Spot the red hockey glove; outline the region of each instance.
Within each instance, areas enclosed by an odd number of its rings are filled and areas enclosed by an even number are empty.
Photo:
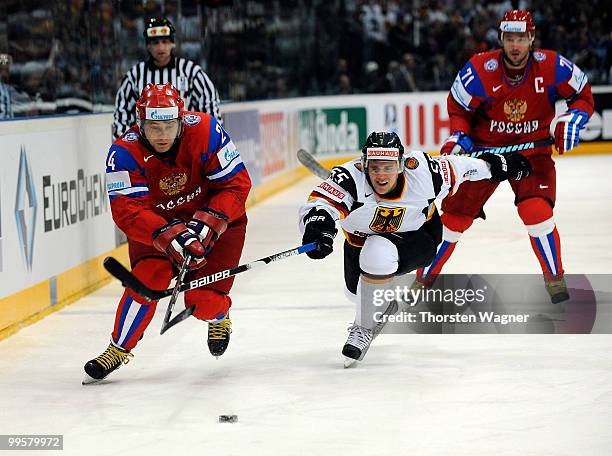
[[[205,255],[210,252],[215,242],[227,228],[227,217],[223,214],[206,208],[195,212],[192,219],[187,223],[187,227],[196,235],[205,249]]]
[[[440,153],[443,155],[463,155],[471,153],[474,147],[473,143],[470,137],[464,133],[460,131],[454,131],[445,141],[442,145]]]
[[[190,231],[184,223],[179,220],[175,220],[157,230],[153,233],[153,244],[155,248],[164,253],[179,267],[184,263],[186,255],[191,253],[192,259],[188,266],[191,269],[199,269],[207,263],[204,259],[205,251],[204,247],[195,234]]]

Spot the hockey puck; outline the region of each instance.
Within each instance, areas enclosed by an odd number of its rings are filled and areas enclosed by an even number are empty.
[[[219,423],[234,423],[238,421],[238,416],[236,415],[219,415]]]

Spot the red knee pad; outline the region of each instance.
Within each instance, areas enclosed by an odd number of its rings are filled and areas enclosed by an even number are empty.
[[[173,271],[171,262],[168,260],[160,258],[147,258],[138,262],[132,271],[135,276],[146,286],[153,289],[167,289],[173,277]],[[141,304],[149,304],[149,301],[133,292],[131,294],[135,301]]]
[[[192,290],[186,293],[185,298],[185,306],[188,307],[192,305],[196,306],[193,316],[200,320],[221,320],[227,314],[232,302],[228,295],[215,290],[202,288]]]
[[[523,200],[517,204],[517,209],[519,215],[525,225],[535,225],[543,222],[553,217],[553,210],[547,199],[534,197]]]
[[[442,214],[441,219],[442,222],[445,227],[452,231],[462,233],[468,229],[472,224],[474,220],[473,218],[468,216],[451,214],[447,212]]]

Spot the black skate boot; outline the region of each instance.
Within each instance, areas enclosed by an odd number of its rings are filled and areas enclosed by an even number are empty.
[[[227,348],[230,340],[231,326],[231,321],[228,314],[223,320],[215,323],[209,322],[208,325],[208,337],[207,342],[210,353],[216,357],[223,355]]]
[[[111,343],[103,353],[97,357],[89,361],[85,364],[84,369],[87,375],[83,381],[83,385],[97,382],[102,380],[118,368],[123,364],[127,364],[133,356],[130,351],[124,350],[115,346]]]
[[[345,368],[351,367],[356,361],[361,361],[367,352],[373,339],[373,330],[365,328],[356,324],[354,324],[349,327],[349,335],[347,340],[341,351],[345,358],[344,363]]]

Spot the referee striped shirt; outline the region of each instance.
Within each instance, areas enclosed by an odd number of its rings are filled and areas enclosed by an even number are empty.
[[[113,126],[113,135],[115,139],[124,133],[137,121],[136,110],[136,103],[143,89],[148,83],[161,84],[169,82],[177,89],[184,100],[186,110],[204,112],[209,114],[221,122],[219,107],[219,96],[217,91],[210,79],[200,66],[187,59],[173,56],[168,65],[160,68],[154,65],[151,58],[147,61],[139,62],[130,69],[123,78],[116,96]]]
[[[0,119],[9,118],[13,117],[10,88],[8,85],[0,82]]]

